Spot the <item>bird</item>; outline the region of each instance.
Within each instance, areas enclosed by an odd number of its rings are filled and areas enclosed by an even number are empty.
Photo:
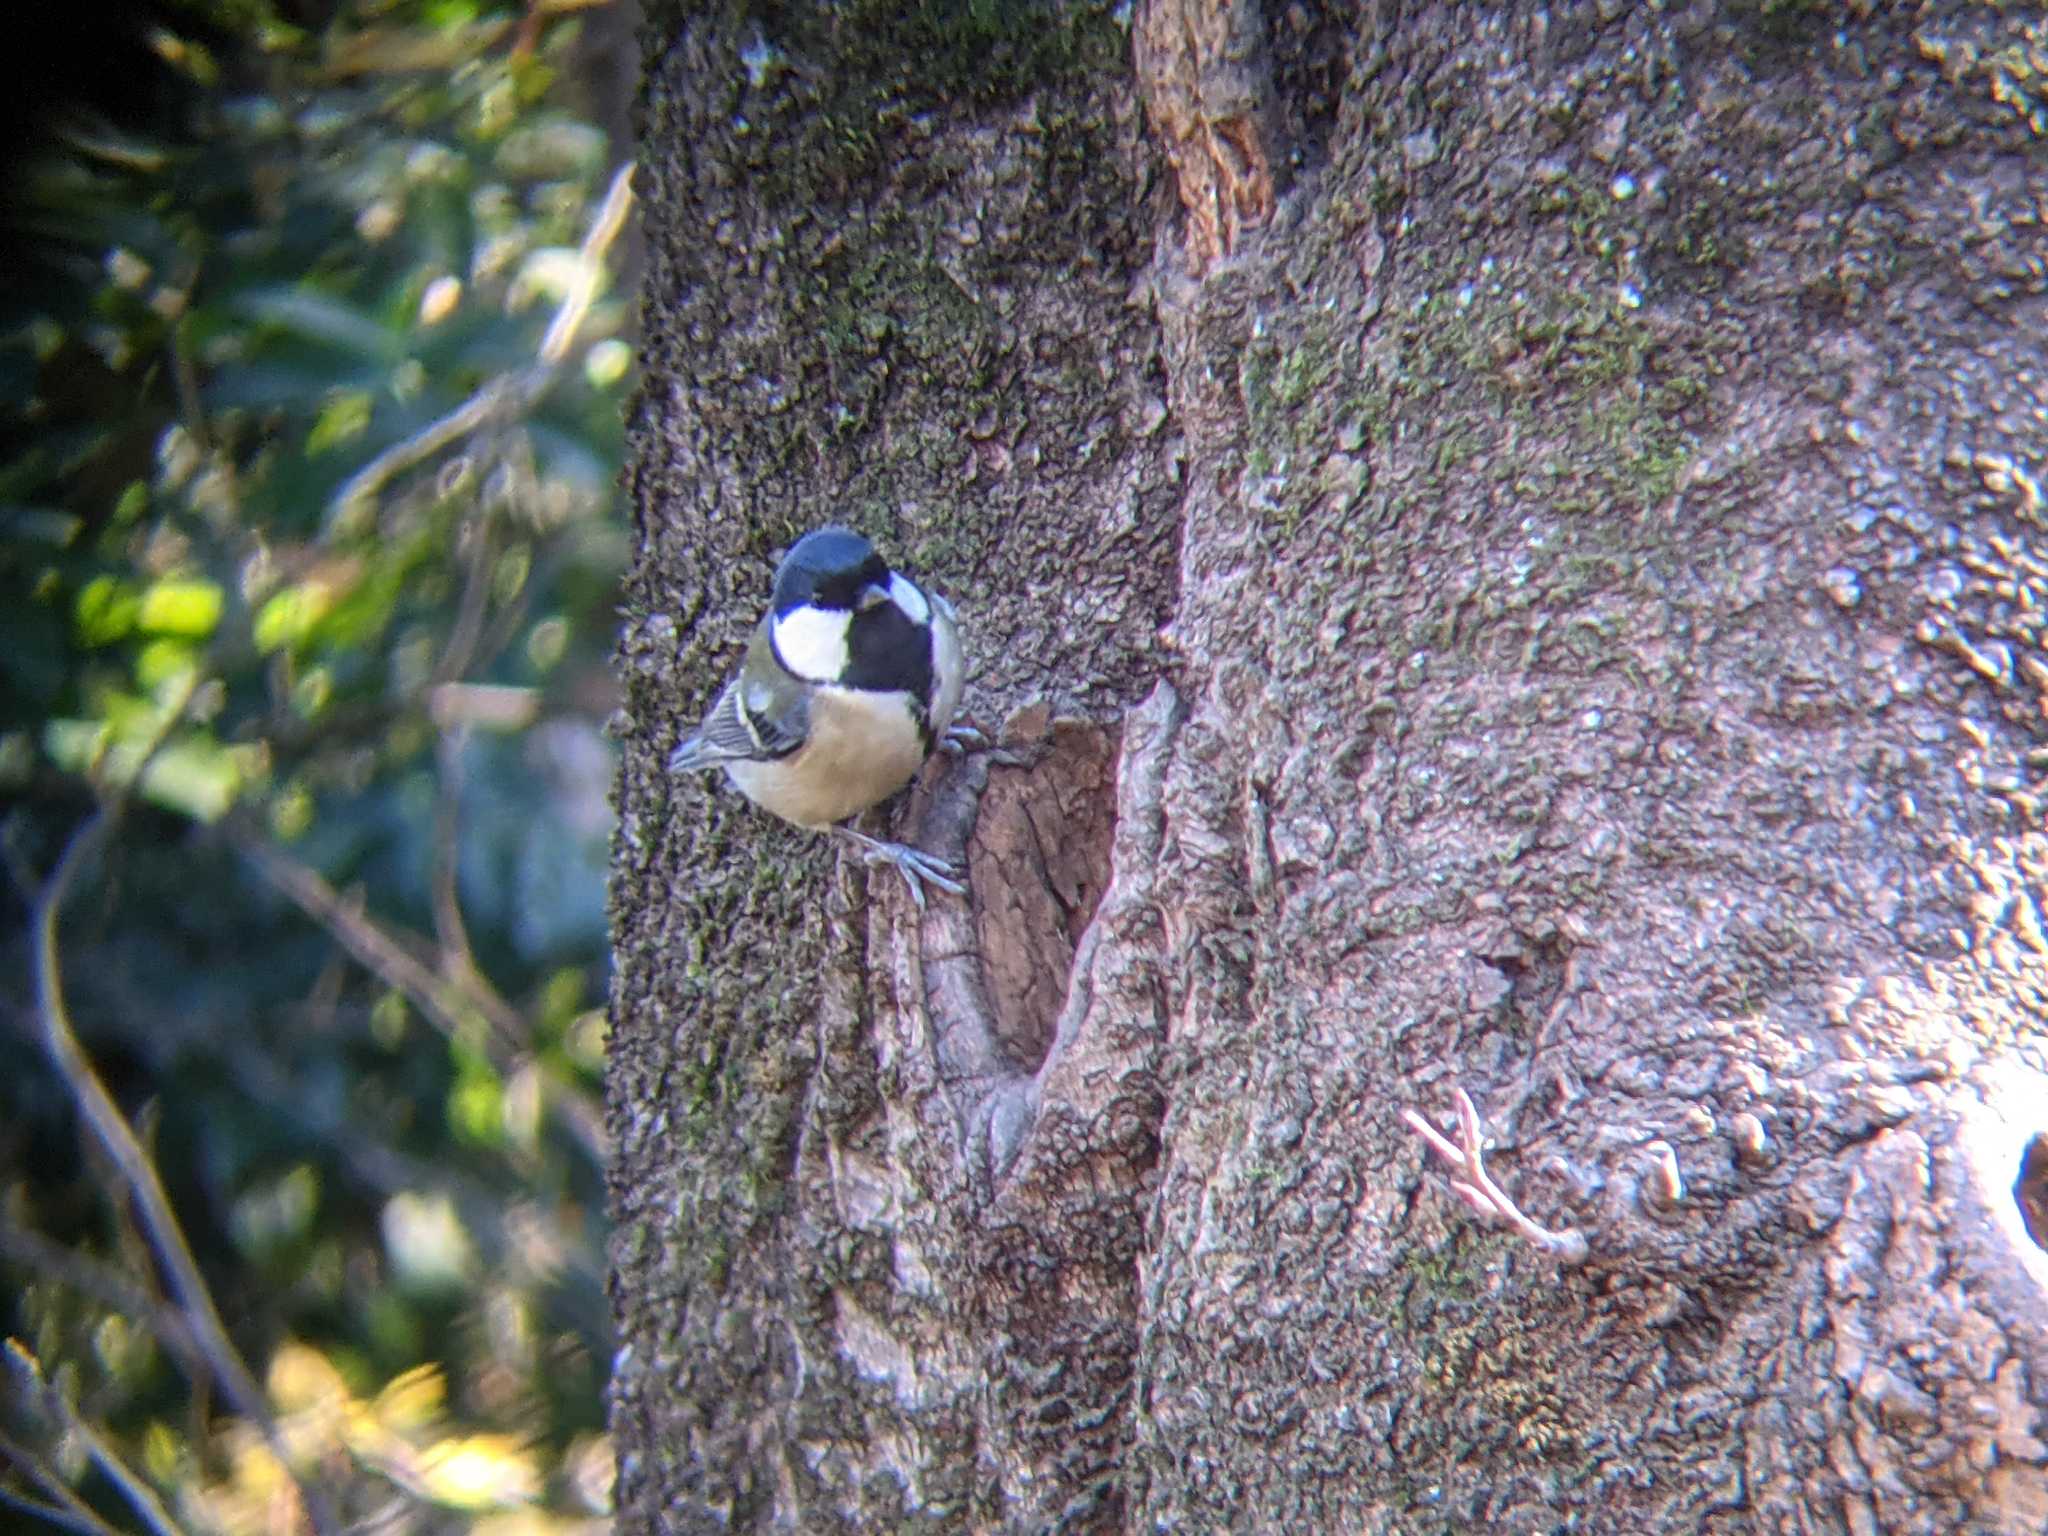
[[[738,672],[721,691],[700,726],[673,751],[668,768],[678,774],[721,768],[746,798],[785,821],[847,840],[870,866],[891,865],[903,876],[919,909],[925,907],[924,883],[964,896],[954,865],[914,847],[879,839],[839,824],[884,801],[908,783],[935,749],[960,750],[980,734],[953,723],[966,678],[956,614],[950,603],[886,562],[866,537],[843,526],[826,526],[807,533],[793,544],[775,572],[770,605],[757,624]]]

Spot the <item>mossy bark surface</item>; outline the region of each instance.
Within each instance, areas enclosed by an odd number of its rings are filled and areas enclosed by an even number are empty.
[[[2048,860],[2048,27],[2037,10],[1991,4],[1276,7],[1154,0],[1113,11],[936,3],[647,12],[645,367],[630,473],[640,537],[625,632],[612,1069],[621,1522],[633,1530],[2014,1531],[2048,1528],[2048,947],[2041,907]],[[975,672],[967,708],[1008,750],[942,762],[871,824],[966,861],[974,894],[918,914],[894,883],[662,766],[739,653],[778,548],[822,521],[854,523],[961,606]],[[1445,1119],[1458,1086],[1486,1116],[1491,1171],[1537,1221],[1583,1232],[1591,1256],[1569,1269],[1460,1206],[1399,1111]]]

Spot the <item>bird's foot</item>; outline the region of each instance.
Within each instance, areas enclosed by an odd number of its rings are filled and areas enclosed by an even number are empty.
[[[849,828],[839,827],[833,831],[856,845],[864,862],[871,867],[887,864],[895,868],[905,879],[916,905],[922,911],[926,906],[922,883],[926,881],[954,895],[965,896],[967,887],[957,878],[959,871],[955,866],[944,860],[908,845],[880,840]]]
[[[958,757],[969,751],[987,747],[989,739],[985,734],[974,727],[962,724],[948,725],[939,742],[940,749],[949,755]]]
[[[939,741],[938,750],[956,761],[970,753],[984,756],[992,765],[1011,767],[1029,767],[1034,760],[1030,753],[994,745],[986,734],[970,725],[950,725]]]

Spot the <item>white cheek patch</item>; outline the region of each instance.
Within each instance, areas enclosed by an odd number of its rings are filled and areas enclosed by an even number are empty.
[[[805,605],[775,618],[771,631],[774,648],[783,665],[797,677],[814,682],[829,682],[838,679],[849,666],[848,630],[851,615],[843,611],[831,611]]]
[[[889,597],[902,612],[915,624],[922,625],[930,621],[930,606],[922,592],[902,575],[891,572]]]

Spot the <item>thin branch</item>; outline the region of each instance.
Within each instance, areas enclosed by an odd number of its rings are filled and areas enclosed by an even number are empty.
[[[577,277],[545,335],[539,351],[540,361],[549,368],[559,365],[566,356],[605,277],[604,258],[626,224],[633,202],[632,182],[633,162],[629,161],[617,168],[591,227],[579,251]]]
[[[181,1360],[188,1376],[197,1376],[205,1360],[183,1314],[128,1278],[118,1269],[98,1262],[39,1233],[0,1218],[0,1255],[141,1324]]]
[[[86,1536],[120,1536],[122,1535],[83,1506],[77,1511],[27,1498],[0,1486],[0,1504],[61,1529],[79,1532]]]
[[[547,21],[558,16],[586,9],[593,9],[609,4],[612,0],[527,0],[526,11],[518,26],[511,52],[515,58],[526,58],[538,46],[541,32]]]
[[[478,973],[466,978],[443,978],[364,911],[344,899],[318,872],[276,848],[256,834],[244,830],[234,833],[237,845],[272,884],[330,932],[348,953],[387,985],[405,994],[436,1028],[452,1040],[467,1040],[466,1014],[472,1012],[486,1022],[497,1050],[489,1051],[494,1069],[506,1075],[527,1058],[528,1022]],[[602,1165],[609,1157],[609,1139],[597,1106],[581,1091],[558,1080],[547,1083],[550,1107],[595,1162]]]
[[[507,414],[526,398],[519,391],[523,375],[500,375],[486,382],[466,401],[413,436],[384,450],[345,483],[330,505],[329,524],[354,517],[390,480],[492,420],[511,402]]]
[[[535,364],[489,379],[461,404],[414,435],[379,453],[340,488],[330,505],[329,523],[355,518],[390,481],[470,433],[492,422],[515,418],[549,389],[603,283],[605,255],[625,227],[633,202],[631,161],[617,169],[579,252],[577,274],[544,335]]]
[[[0,1437],[0,1454],[51,1501],[50,1507],[73,1518],[76,1522],[73,1528],[119,1536],[66,1483],[54,1468],[49,1467],[43,1458],[10,1440]]]
[[[559,544],[552,545],[545,541],[535,544],[532,570],[516,594],[502,602],[477,647],[479,655],[495,658],[505,650],[530,615],[532,593],[550,591],[554,579],[569,562]]]
[[[443,978],[393,934],[339,892],[316,871],[248,830],[236,829],[235,843],[271,884],[329,932],[355,960],[390,987],[405,994],[435,1026],[451,1039],[462,1040],[469,1037],[468,1019],[471,1014],[485,1022],[504,1051],[523,1051],[528,1035],[527,1021],[493,990]]]
[[[1584,1262],[1589,1252],[1586,1238],[1577,1228],[1553,1231],[1528,1218],[1485,1170],[1483,1159],[1483,1134],[1476,1108],[1463,1087],[1455,1089],[1460,1134],[1455,1142],[1438,1131],[1424,1116],[1409,1108],[1401,1112],[1410,1128],[1425,1139],[1440,1161],[1453,1170],[1452,1189],[1469,1206],[1483,1217],[1506,1221],[1524,1237],[1569,1267]]]
[[[34,1356],[18,1340],[8,1339],[6,1346],[8,1361],[22,1387],[24,1396],[34,1396],[47,1414],[61,1422],[66,1432],[78,1438],[102,1473],[109,1478],[141,1520],[159,1536],[183,1536],[181,1529],[152,1489],[74,1409],[44,1377]]]
[[[444,968],[454,971],[459,983],[474,994],[488,986],[476,964],[462,913],[457,885],[459,863],[461,744],[467,733],[459,726],[441,725],[436,739],[436,791],[431,884],[435,926]],[[435,685],[459,679],[472,661],[488,607],[493,519],[485,511],[473,529],[462,596],[443,654],[432,675]]]
[[[432,903],[443,968],[453,974],[457,985],[474,994],[490,987],[474,958],[461,908],[458,884],[459,874],[461,746],[468,734],[465,726],[442,726],[436,739],[436,793],[434,819],[432,874]]]
[[[59,916],[78,868],[102,840],[110,824],[110,811],[91,817],[71,839],[50,876],[31,900],[37,1006],[44,1047],[79,1111],[115,1167],[137,1209],[173,1295],[216,1382],[240,1414],[258,1427],[288,1475],[297,1481],[264,1395],[229,1337],[156,1170],[77,1039],[64,1000],[58,944]],[[326,1526],[302,1483],[300,1498],[317,1533]]]
[[[476,520],[468,550],[463,592],[445,649],[430,678],[430,684],[455,680],[462,676],[474,658],[487,610],[491,584],[491,558],[494,551],[493,520],[488,510],[482,510]]]

